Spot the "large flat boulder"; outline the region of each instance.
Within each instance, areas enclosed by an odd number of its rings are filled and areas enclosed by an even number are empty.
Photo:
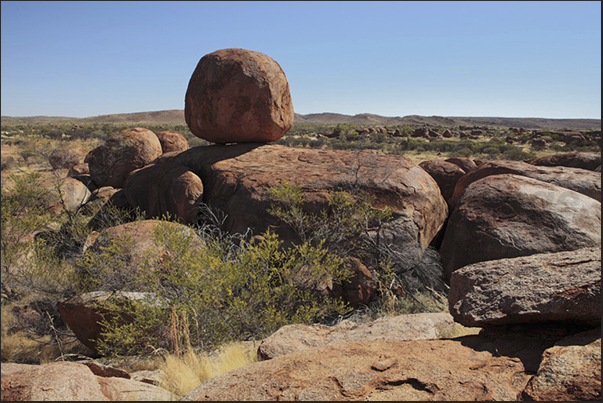
[[[249,143],[241,144],[205,146],[195,147],[175,155],[162,156],[154,162],[154,172],[171,170],[181,164],[199,177],[203,185],[203,201],[212,207],[221,209],[225,214],[224,230],[234,233],[245,233],[249,227],[257,235],[270,228],[284,239],[294,239],[295,235],[291,228],[268,213],[272,203],[268,188],[287,182],[300,187],[306,200],[304,209],[309,212],[317,212],[328,207],[330,203],[329,191],[336,189],[361,192],[374,197],[372,206],[376,208],[393,208],[393,220],[381,229],[382,240],[391,244],[406,245],[410,243],[425,249],[442,227],[448,213],[448,208],[434,179],[421,168],[405,157],[372,151],[321,150],[293,148],[270,144]],[[136,199],[150,199],[158,197],[150,180],[159,174],[143,176],[137,172],[129,178],[126,187],[127,194],[131,187],[136,189]],[[130,204],[136,202],[133,197],[129,197]]]
[[[518,400],[530,377],[526,371],[520,358],[509,356],[499,356],[494,346],[487,347],[481,344],[479,349],[472,348],[479,336],[468,336],[464,338],[449,340],[380,340],[361,342],[343,342],[295,352],[265,361],[257,362],[210,379],[183,397],[183,401],[240,400],[377,400],[400,401],[443,400],[451,401],[468,400]]]
[[[1,401],[45,401],[49,400],[60,401],[105,401],[109,400],[103,393],[95,375],[85,365],[69,362],[59,362],[50,364],[38,365],[11,363],[0,363],[1,373]]]
[[[569,189],[524,176],[508,174],[499,174],[485,177],[469,185],[450,216],[440,248],[445,276],[449,278],[452,272],[464,266],[479,262],[530,255],[540,253],[566,251],[601,245],[601,204],[597,200]]]
[[[588,248],[572,251],[538,254],[529,256],[489,261],[469,265],[453,272],[450,281],[450,290],[448,295],[450,312],[456,321],[466,326],[483,326],[529,323],[540,323],[561,322],[586,325],[600,325],[601,319],[601,248]]]
[[[537,166],[524,162],[519,161],[497,160],[482,163],[477,168],[460,178],[457,182],[450,201],[452,208],[456,205],[469,185],[474,182],[485,177],[494,175],[509,174],[524,176],[575,191],[591,197],[600,202],[601,200],[601,173],[579,168],[559,166]]]
[[[368,323],[358,324],[348,321],[343,321],[335,326],[326,326],[317,324],[311,325],[299,324],[284,326],[267,338],[263,340],[258,348],[258,356],[265,360],[307,349],[326,346],[334,343],[354,341],[395,340],[413,340],[438,339],[453,332],[458,327],[449,313],[421,313],[381,318]]]
[[[572,152],[568,153],[558,154],[531,159],[525,162],[533,165],[542,166],[562,166],[578,168],[594,171],[594,170],[601,165],[601,153],[591,152]]]
[[[282,137],[293,125],[294,113],[288,82],[284,72],[277,62],[263,53],[242,49],[231,48],[219,50],[208,54],[201,58],[190,79],[185,97],[185,119],[192,133],[196,136],[214,143],[247,142],[264,142],[275,141]]]

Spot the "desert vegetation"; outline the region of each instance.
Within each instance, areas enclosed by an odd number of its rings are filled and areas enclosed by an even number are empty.
[[[336,323],[343,318],[361,321],[383,316],[446,310],[446,288],[437,250],[430,248],[423,254],[388,249],[377,243],[372,230],[390,219],[391,212],[370,207],[370,199],[353,189],[332,189],[330,210],[311,214],[300,208],[304,201],[301,190],[287,183],[269,189],[273,202],[270,213],[290,226],[302,243],[288,246],[274,233],[252,234],[231,234],[222,230],[223,218],[217,210],[204,206],[202,218],[191,233],[178,232],[167,226],[157,225],[154,240],[164,248],[160,257],[147,253],[134,271],[131,264],[132,239],[118,238],[96,250],[83,252],[83,246],[92,231],[144,218],[141,212],[116,209],[101,209],[101,203],[88,203],[84,208],[66,209],[59,187],[68,169],[109,136],[129,126],[125,124],[94,123],[83,125],[45,123],[2,125],[2,236],[1,240],[2,300],[2,362],[38,363],[93,355],[64,324],[56,308],[57,301],[91,291],[115,291],[124,289],[145,293],[148,298],[123,306],[104,305],[104,309],[129,313],[135,319],[127,324],[108,316],[99,352],[110,360],[139,357],[132,366],[163,369],[168,375],[165,387],[180,397],[209,377],[256,360],[245,343],[254,343],[290,323]],[[571,151],[600,151],[600,131],[583,131],[584,142],[568,142],[562,130],[544,130],[516,133],[501,127],[482,128],[475,139],[461,138],[459,127],[431,126],[432,133],[450,132],[450,137],[414,138],[417,127],[409,125],[386,126],[379,133],[351,123],[329,124],[297,124],[276,143],[292,147],[359,150],[370,149],[407,156],[416,162],[431,158],[465,157],[518,160]],[[354,309],[328,292],[347,281],[351,273],[345,270],[344,259],[371,259],[379,296],[373,303]],[[184,134],[191,147],[210,144],[192,135],[186,125],[158,124],[144,126],[153,132],[168,130]],[[532,139],[546,137],[545,146]]]

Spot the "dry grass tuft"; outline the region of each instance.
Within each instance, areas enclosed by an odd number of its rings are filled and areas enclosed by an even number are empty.
[[[207,380],[224,373],[247,365],[257,361],[255,347],[241,342],[237,342],[226,346],[216,352],[211,354],[203,353],[197,353],[190,349],[185,353],[179,356],[174,354],[170,354],[166,356],[164,362],[158,367],[166,373],[160,386],[174,394],[181,397],[188,393]]]

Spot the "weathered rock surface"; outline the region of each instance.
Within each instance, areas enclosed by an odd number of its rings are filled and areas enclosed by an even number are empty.
[[[160,218],[167,213],[183,224],[193,224],[199,219],[199,206],[203,201],[204,186],[199,176],[183,165],[176,163],[171,164],[151,164],[142,169],[137,170],[131,173],[126,182],[125,188],[125,195],[130,205],[140,207],[146,214],[146,218]]]
[[[594,171],[597,167],[601,165],[601,154],[594,152],[572,152],[568,153],[552,155],[528,160],[527,163],[539,166],[562,166],[578,168]]]
[[[84,365],[68,362],[59,362],[42,365],[35,365],[11,363],[1,363],[1,401],[42,401],[46,400],[65,401],[105,401],[109,400],[103,393],[95,375]]]
[[[62,206],[66,211],[74,212],[89,200],[92,194],[86,185],[76,178],[71,177],[67,177],[62,179],[59,186],[60,197],[62,201]]]
[[[47,364],[35,365],[8,363],[1,363],[2,380],[1,397],[3,401],[124,401],[132,400],[137,401],[164,401],[173,400],[172,395],[167,391],[159,387],[121,377],[103,377],[94,375],[88,367],[82,364],[70,362],[57,362]]]
[[[161,145],[162,151],[163,153],[176,152],[186,151],[189,147],[188,141],[186,139],[183,135],[177,132],[169,131],[161,131],[156,133]]]
[[[92,196],[90,197],[89,201],[99,200],[103,204],[107,203],[114,194],[120,190],[121,189],[117,189],[110,186],[104,186],[92,192]]]
[[[468,173],[474,170],[483,163],[483,161],[471,158],[465,158],[453,157],[445,160],[445,161],[456,165],[462,169],[467,173]]]
[[[103,393],[109,401],[171,401],[175,400],[174,396],[168,391],[160,387],[147,383],[119,377],[113,377],[109,378],[103,377],[96,377]]]
[[[118,304],[128,300],[147,300],[151,303],[160,303],[154,299],[153,295],[148,293],[120,291],[114,293],[102,291],[96,291],[63,300],[57,302],[57,308],[62,318],[82,344],[89,348],[96,353],[98,353],[97,346],[99,340],[104,329],[101,323],[103,320],[113,314],[103,308],[96,305],[110,299],[114,300]],[[132,316],[126,313],[119,313],[120,319],[127,323],[133,320]]]
[[[300,324],[284,326],[261,342],[258,348],[258,356],[264,360],[270,359],[295,352],[317,347],[322,347],[341,342],[365,342],[379,340],[415,340],[438,339],[454,332],[458,326],[449,313],[422,313],[381,318],[368,323],[360,324],[345,320],[333,327],[315,324],[311,325]]]
[[[479,326],[517,324],[521,323],[562,322],[596,326],[601,324],[601,248],[588,248],[573,251],[539,254],[509,259],[503,259],[471,264],[453,272],[450,281],[450,290],[448,296],[450,312],[456,321],[466,326]]]
[[[592,198],[565,188],[523,176],[504,174],[488,176],[469,185],[449,219],[440,249],[445,276],[449,277],[453,271],[469,264],[485,261],[524,256],[540,253],[573,250],[601,245],[601,203]]]
[[[192,133],[196,136],[215,143],[244,142],[267,142],[279,140],[293,125],[294,113],[289,87],[285,74],[276,61],[264,54],[249,50],[232,48],[215,51],[202,57],[190,79],[185,98],[185,119]]]
[[[220,400],[374,400],[404,401],[425,400],[517,400],[529,379],[520,357],[498,356],[494,348],[480,345],[480,349],[471,348],[479,336],[468,336],[452,340],[418,340],[408,341],[382,340],[362,342],[344,342],[295,352],[269,360],[255,363],[210,379],[183,397],[183,401]]]
[[[105,144],[99,146],[90,151],[86,156],[84,162],[88,164],[91,177],[98,187],[111,186],[117,188],[122,188],[126,178],[130,172],[144,166],[162,154],[161,144],[155,133],[147,129],[141,128],[130,128],[123,130],[119,133],[113,135],[106,140]]]
[[[499,160],[486,162],[478,166],[476,169],[459,179],[454,189],[453,196],[450,201],[453,208],[470,184],[485,177],[494,175],[509,174],[524,176],[569,189],[593,198],[600,202],[601,200],[601,174],[599,173],[578,168],[574,168],[558,166],[538,166],[518,161]]]
[[[270,227],[284,239],[294,239],[295,235],[292,230],[267,212],[272,202],[266,188],[287,182],[301,187],[307,202],[304,207],[305,211],[315,212],[328,207],[330,202],[329,191],[336,189],[360,190],[375,198],[371,205],[376,208],[392,207],[394,219],[381,229],[382,241],[400,245],[410,243],[426,248],[442,227],[449,211],[435,180],[421,168],[405,157],[370,151],[319,150],[292,148],[277,145],[247,143],[249,144],[219,145],[192,148],[176,155],[165,155],[155,161],[153,169],[168,171],[179,165],[186,167],[200,178],[203,184],[203,201],[213,207],[217,207],[227,215],[223,229],[232,233],[245,233],[249,227],[258,235]],[[152,183],[140,179],[153,177],[133,175],[127,180],[126,193],[130,187],[136,188],[137,200],[157,198]],[[137,174],[152,167],[140,169]],[[136,201],[129,198],[131,204]]]
[[[422,168],[432,176],[438,185],[445,200],[448,203],[453,194],[454,189],[458,180],[467,173],[460,167],[453,163],[440,160],[426,160],[418,164]]]
[[[89,175],[90,172],[88,163],[81,162],[77,164],[72,166],[69,170],[67,174],[68,177],[71,177],[83,175]]]
[[[576,334],[563,339],[544,352],[542,361],[536,375],[530,379],[523,395],[524,400],[543,401],[601,401],[601,327],[592,330]]]

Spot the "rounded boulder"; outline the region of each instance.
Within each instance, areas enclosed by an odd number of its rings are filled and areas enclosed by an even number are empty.
[[[95,148],[88,153],[84,161],[88,166],[91,178],[98,187],[111,186],[115,188],[122,188],[128,175],[135,170],[141,168],[162,154],[162,146],[155,133],[145,128],[128,128],[109,137],[104,144]]]
[[[280,65],[267,55],[258,52],[242,49],[231,48],[216,51],[202,57],[199,62],[190,79],[185,98],[185,119],[192,133],[198,137],[214,143],[263,142],[275,141],[282,137],[293,125],[294,114],[288,81]]]

